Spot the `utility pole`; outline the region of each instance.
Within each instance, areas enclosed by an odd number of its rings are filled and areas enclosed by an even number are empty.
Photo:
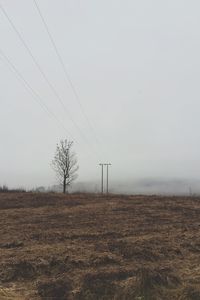
[[[104,191],[103,186],[104,182],[103,173],[103,167],[106,166],[107,168],[107,191],[106,189],[108,195],[109,189],[109,166],[111,166],[111,164],[109,163],[102,163],[98,164],[102,167],[102,171],[101,184],[101,189],[102,195]]]
[[[109,191],[109,178],[108,180],[109,176],[108,177],[109,173],[108,175],[109,172],[109,166],[111,166],[111,164],[109,163],[105,163],[107,164],[103,164],[107,167],[107,195]]]
[[[104,190],[103,187],[103,168],[104,164],[100,163],[99,165],[100,165],[102,169],[101,178],[101,189],[102,195]]]

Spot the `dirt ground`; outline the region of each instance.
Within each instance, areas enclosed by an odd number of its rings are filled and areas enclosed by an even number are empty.
[[[77,194],[65,196],[58,194],[10,193],[1,193],[0,198],[0,300],[11,299],[15,300],[48,299],[85,299],[89,300],[100,299],[113,299],[117,300],[134,299],[139,300],[176,299],[195,300],[200,299],[200,198],[190,197],[127,196],[111,195],[104,197],[100,195]]]

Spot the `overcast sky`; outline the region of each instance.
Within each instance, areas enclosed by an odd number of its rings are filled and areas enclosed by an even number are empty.
[[[198,0],[150,0],[46,0],[37,1],[46,22],[70,76],[90,125],[89,126],[70,86],[66,82],[64,73],[33,1],[29,0],[1,0],[0,2],[32,53],[59,97],[56,97],[34,63],[28,52],[0,9],[0,48],[26,80],[56,118],[49,116],[39,103],[37,99],[12,70],[4,58],[0,56],[0,183],[12,186],[25,186],[50,185],[56,183],[56,178],[50,166],[55,150],[56,144],[61,138],[69,138],[74,140],[74,146],[79,162],[79,181],[100,179],[99,161],[112,162],[112,180],[121,180],[141,178],[200,178],[200,20],[199,16],[200,4]],[[66,110],[61,105],[58,98],[65,104]]]

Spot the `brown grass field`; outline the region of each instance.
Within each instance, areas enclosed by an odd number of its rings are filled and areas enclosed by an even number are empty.
[[[200,198],[196,197],[123,196],[110,194],[107,198],[100,195],[77,194],[64,196],[59,194],[9,193],[1,193],[0,199],[0,300],[11,299],[15,300],[48,299],[84,299],[89,300],[102,299],[106,300],[111,299],[120,300],[127,299],[148,300],[167,299],[195,300],[200,299]]]

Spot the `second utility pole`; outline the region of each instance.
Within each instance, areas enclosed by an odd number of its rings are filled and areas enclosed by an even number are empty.
[[[109,166],[112,166],[110,165],[112,164],[108,163],[103,165],[107,166],[107,195],[109,191],[109,182],[108,178],[109,178],[108,174]]]

